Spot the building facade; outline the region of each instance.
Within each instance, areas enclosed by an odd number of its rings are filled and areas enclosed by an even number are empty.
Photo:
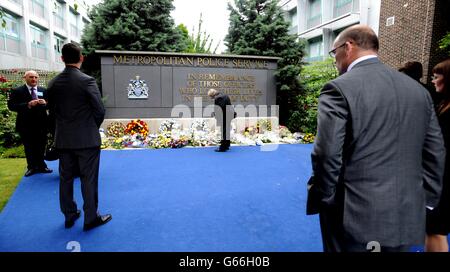
[[[450,17],[448,13],[450,9],[450,1],[446,0],[425,0],[407,1],[383,0],[381,6],[380,26],[379,30],[380,46],[379,54],[382,61],[394,68],[399,68],[404,62],[411,61],[418,61],[422,63],[424,70],[424,75],[422,79],[424,83],[430,84],[432,75],[431,70],[437,63],[449,57],[443,51],[439,49],[439,41],[450,29]]]
[[[64,66],[61,60],[61,53],[62,45],[68,42],[80,43],[82,31],[85,25],[90,22],[87,15],[89,8],[87,1],[79,0],[1,0],[0,5],[3,11],[3,18],[6,22],[6,27],[0,29],[0,69],[23,69],[21,68],[49,71],[58,71],[62,70]]]
[[[315,61],[322,60],[328,57],[328,53],[332,48],[334,40],[341,31],[350,26],[358,23],[370,25],[378,34],[380,13],[381,0],[284,0],[279,3],[286,12],[286,17],[291,24],[291,34],[296,34],[307,42],[306,46],[307,54],[306,61]]]

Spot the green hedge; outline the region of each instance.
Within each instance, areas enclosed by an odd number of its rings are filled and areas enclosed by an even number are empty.
[[[289,120],[288,121],[288,127],[293,131],[299,131],[305,133],[311,133],[315,135],[317,130],[317,107],[319,94],[323,86],[329,81],[337,77],[338,76],[338,72],[334,65],[333,60],[330,58],[324,61],[314,62],[304,66],[300,74],[300,80],[305,89],[304,93],[296,97],[298,104],[300,105],[297,110],[293,111]]]
[[[1,149],[20,145],[20,139],[18,134],[15,130],[16,113],[9,110],[7,106],[7,102],[10,90],[15,87],[20,86],[24,82],[17,80],[12,80],[8,81],[5,77],[0,77],[0,153],[3,150]]]

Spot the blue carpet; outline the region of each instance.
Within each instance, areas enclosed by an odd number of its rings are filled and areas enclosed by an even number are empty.
[[[102,151],[99,186],[99,209],[101,213],[112,213],[112,222],[88,232],[82,232],[83,218],[79,219],[72,229],[64,229],[64,216],[59,212],[58,162],[49,162],[49,167],[55,170],[52,174],[39,174],[23,179],[0,216],[0,251],[67,251],[68,243],[74,241],[80,245],[82,251],[113,251],[179,252],[299,252],[322,251],[318,216],[305,216],[306,182],[311,173],[310,159],[311,145],[279,145],[277,149],[269,152],[263,152],[260,147],[232,147],[231,152],[221,153],[213,152],[214,147],[177,149]],[[75,196],[80,210],[83,204],[80,190],[80,182],[76,180]]]

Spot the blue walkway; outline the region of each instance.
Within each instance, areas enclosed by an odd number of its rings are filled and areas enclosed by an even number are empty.
[[[280,145],[275,151],[263,151],[258,147],[232,147],[231,151],[226,153],[213,152],[213,148],[189,148],[177,149],[102,151],[99,190],[99,211],[113,214],[113,220],[106,225],[87,232],[82,231],[83,219],[78,220],[73,228],[68,230],[64,229],[64,216],[59,212],[57,162],[49,162],[49,167],[55,170],[52,174],[41,174],[23,178],[11,199],[0,215],[0,251],[67,251],[68,242],[79,244],[82,251],[207,252],[265,252],[288,251],[301,252],[322,250],[318,216],[305,216],[306,182],[311,172],[310,161],[311,145]],[[76,199],[80,209],[83,205],[78,180],[75,187]]]

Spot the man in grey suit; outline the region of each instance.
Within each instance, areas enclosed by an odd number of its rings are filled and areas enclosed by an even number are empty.
[[[445,156],[444,144],[429,93],[417,82],[407,76],[384,65],[377,59],[378,39],[373,30],[366,26],[357,25],[346,29],[337,37],[329,54],[335,57],[340,76],[324,86],[319,97],[318,114],[318,132],[312,153],[313,178],[309,183],[307,214],[319,213],[324,250],[328,252],[355,251],[367,251],[371,245],[379,245],[381,251],[408,251],[411,245],[423,245],[425,234],[425,219],[426,209],[436,207],[440,196]]]
[[[81,215],[73,196],[73,184],[75,176],[80,176],[82,194],[84,202],[83,208],[84,212],[84,231],[88,230],[104,224],[111,220],[112,216],[109,214],[102,216],[98,213],[98,183],[101,139],[99,133],[99,128],[104,119],[105,111],[95,79],[83,73],[79,70],[83,61],[81,50],[77,45],[69,43],[62,47],[62,59],[67,67],[49,83],[48,92],[48,105],[50,112],[50,116],[56,120],[55,137],[55,145],[59,153],[60,197],[60,204],[61,210],[65,217],[65,227],[70,229]]]

